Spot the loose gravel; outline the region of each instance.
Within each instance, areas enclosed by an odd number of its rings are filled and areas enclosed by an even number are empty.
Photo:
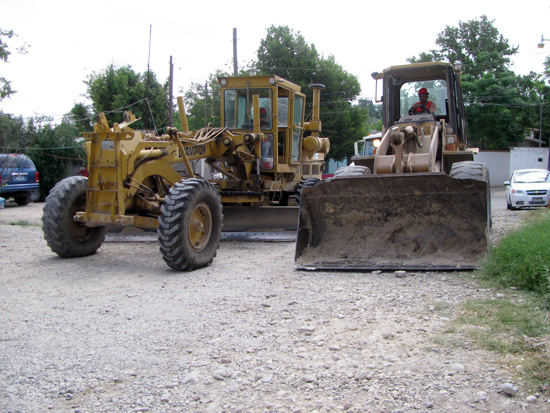
[[[43,239],[41,229],[3,224],[0,230],[0,412],[166,412],[170,411],[243,412],[405,412],[410,411],[459,412],[482,411],[506,412],[550,410],[548,397],[528,392],[514,369],[502,361],[501,356],[478,348],[441,345],[434,339],[444,332],[461,303],[469,299],[498,298],[495,292],[477,287],[474,280],[455,272],[306,272],[293,270],[294,243],[259,243],[223,242],[212,266],[189,273],[173,272],[163,263],[156,242],[106,242],[94,256],[64,260],[51,253]],[[494,215],[493,237],[497,239],[517,225],[527,212],[498,211]],[[440,304],[446,307],[445,315],[439,310]]]

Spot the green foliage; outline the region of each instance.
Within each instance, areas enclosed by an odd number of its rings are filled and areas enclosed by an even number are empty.
[[[5,31],[0,28],[0,61],[8,62],[8,58],[11,53],[8,49],[7,43],[5,43],[4,38],[11,39],[15,34],[13,30]],[[0,101],[5,98],[16,92],[17,91],[12,90],[10,82],[3,77],[0,77]]]
[[[357,98],[361,91],[358,79],[344,70],[331,55],[326,58],[319,54],[314,45],[309,45],[299,32],[295,32],[287,26],[271,26],[267,31],[267,37],[261,40],[257,55],[254,73],[266,75],[275,74],[301,86],[309,105],[308,110],[312,109],[312,91],[307,87],[313,83],[321,83],[327,87],[321,94],[321,118],[323,126],[322,135],[330,137],[331,145],[330,158],[341,159],[353,153],[353,142],[365,135],[365,127],[369,112],[360,107],[353,106],[352,102]]]
[[[88,107],[81,103],[77,103],[79,104],[75,104],[68,115],[65,120],[68,123],[72,122],[78,131],[82,132],[93,131],[92,119],[92,115]]]
[[[544,63],[544,71],[543,76],[544,74],[545,79],[549,80],[550,78],[550,55],[546,57]]]
[[[277,75],[299,85],[307,98],[306,114],[312,111],[312,90],[307,87],[314,82],[324,84],[326,88],[321,93],[321,107],[322,135],[330,138],[331,146],[328,157],[340,160],[353,154],[353,143],[373,129],[381,129],[381,121],[377,118],[370,122],[369,113],[373,109],[367,105],[357,105],[353,103],[361,91],[358,79],[344,70],[335,60],[333,56],[324,57],[318,53],[314,45],[310,45],[299,32],[295,32],[287,26],[271,26],[267,31],[267,36],[261,40],[257,53],[257,60],[250,63],[249,67],[240,70],[240,76],[263,75]],[[210,75],[205,83],[193,83],[184,95],[190,129],[199,129],[207,124],[220,125],[220,101],[218,77],[230,75],[219,70],[214,74]],[[207,83],[209,90],[204,90]]]
[[[218,78],[228,76],[228,74],[219,70],[211,74],[206,82],[202,83],[193,83],[186,92],[184,98],[188,122],[190,130],[197,130],[210,124],[213,126],[221,126],[220,116],[221,112],[220,101],[220,87],[217,81]],[[174,126],[180,126],[179,115],[179,110],[174,119]]]
[[[167,85],[163,86],[157,81],[154,73],[150,72],[143,75],[137,73],[129,66],[117,68],[112,64],[100,73],[92,73],[84,83],[88,86],[87,95],[92,101],[92,108],[95,113],[104,112],[110,124],[122,122],[122,111],[131,110],[137,117],[143,119],[133,125],[137,129],[153,130],[166,126],[169,107],[167,95]]]
[[[511,65],[510,57],[517,53],[518,47],[511,47],[508,42],[488,18],[483,14],[479,19],[475,19],[465,22],[460,21],[458,27],[446,26],[444,30],[437,35],[436,43],[441,49],[434,49],[427,53],[422,53],[417,57],[409,58],[409,62],[430,61],[447,61],[452,64],[462,62],[465,73],[475,78],[481,78],[485,74],[505,70]]]
[[[64,120],[61,124],[54,126],[42,119],[31,118],[25,122],[22,118],[0,113],[0,153],[23,153],[29,156],[35,164],[40,175],[40,190],[42,197],[46,196],[52,187],[67,174],[67,167],[71,164],[80,164],[85,168],[85,152],[81,145],[76,142],[74,138],[80,135],[76,125]]]
[[[472,342],[481,347],[493,352],[504,355],[510,364],[525,380],[528,387],[539,390],[544,386],[548,392],[547,384],[550,379],[550,355],[547,344],[550,336],[550,328],[547,321],[548,315],[544,302],[541,298],[525,292],[515,290],[513,295],[506,290],[502,290],[497,296],[490,299],[466,301],[458,311],[459,315],[445,333],[446,337],[444,341],[439,338],[439,342],[452,343],[456,346],[463,346],[472,347]],[[519,365],[523,366],[520,371],[515,368]]]
[[[467,74],[463,75],[463,83],[464,97],[466,104],[466,114],[468,122],[470,143],[474,146],[490,149],[504,149],[515,143],[521,142],[526,134],[525,130],[529,127],[537,127],[539,120],[539,107],[535,102],[540,101],[540,95],[535,91],[542,88],[534,74],[521,77],[508,70],[504,70],[490,74],[486,74],[479,78],[475,78]]]
[[[510,70],[511,58],[517,51],[518,47],[512,47],[489,19],[484,15],[477,19],[459,23],[458,27],[447,26],[437,37],[436,44],[441,48],[422,53],[418,56],[407,59],[411,62],[447,61],[453,64],[459,62],[463,64],[463,87],[470,146],[491,149],[504,149],[523,140],[527,128],[539,128],[539,117],[536,113],[540,104],[542,95],[545,91],[544,85],[538,75],[519,76]]]
[[[275,74],[300,85],[305,88],[312,83],[319,83],[317,77],[319,70],[320,57],[314,45],[309,45],[300,33],[296,33],[287,26],[282,26],[276,27],[272,25],[267,31],[267,36],[260,41],[260,46],[257,52],[256,70],[261,74]]]
[[[364,129],[368,135],[373,131],[381,131],[383,126],[382,117],[382,104],[376,104],[372,101],[367,99],[360,99],[357,106],[366,108],[368,112],[368,117],[365,123]]]
[[[494,280],[500,285],[507,287],[514,287],[533,292],[542,297],[550,303],[550,211],[544,210],[532,220],[515,232],[505,237],[491,252],[488,260],[483,269],[484,274],[489,278]]]

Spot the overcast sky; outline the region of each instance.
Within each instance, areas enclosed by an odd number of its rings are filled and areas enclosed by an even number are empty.
[[[325,56],[332,54],[344,70],[359,77],[363,97],[374,98],[374,82],[369,74],[393,65],[406,63],[407,58],[436,47],[435,38],[447,26],[458,26],[459,21],[468,21],[486,14],[512,46],[520,46],[512,69],[518,74],[543,71],[543,61],[550,52],[550,40],[542,50],[537,47],[542,35],[550,39],[550,0],[529,0],[518,3],[492,0],[463,0],[459,2],[364,1],[310,2],[280,0],[271,2],[241,0],[233,1],[204,0],[200,1],[52,0],[0,0],[0,30],[14,30],[18,37],[7,41],[11,54],[7,63],[0,61],[0,75],[11,81],[12,88],[19,92],[0,102],[0,111],[23,116],[47,115],[59,120],[75,103],[86,102],[84,81],[91,72],[99,72],[112,63],[117,66],[129,65],[137,72],[145,73],[149,61],[151,69],[162,83],[168,78],[170,55],[174,62],[174,92],[176,96],[192,82],[203,82],[219,68],[232,71],[233,28],[237,28],[238,46],[238,61],[241,66],[255,58],[260,41],[266,36],[266,29],[272,25],[286,25],[299,32]],[[17,54],[16,48],[24,44],[29,44],[27,55]],[[151,37],[151,46],[149,59],[149,41]]]

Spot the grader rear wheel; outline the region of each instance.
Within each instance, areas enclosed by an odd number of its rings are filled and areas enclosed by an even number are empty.
[[[222,207],[220,197],[213,185],[206,181],[199,179],[186,179],[177,183],[172,188],[162,208],[162,213],[159,219],[159,229],[158,229],[160,248],[164,261],[172,268],[183,271],[189,271],[209,265],[215,256],[221,239],[222,217]]]

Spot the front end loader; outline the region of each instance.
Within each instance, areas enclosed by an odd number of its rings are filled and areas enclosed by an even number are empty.
[[[383,118],[384,128],[381,141],[374,154],[357,154],[353,159],[354,165],[337,171],[333,179],[302,191],[295,259],[296,266],[301,269],[396,270],[457,270],[478,268],[487,253],[490,224],[490,197],[489,176],[487,165],[473,161],[477,149],[468,147],[459,74],[449,63],[421,63],[391,67],[373,77],[383,81]],[[433,102],[432,109],[413,110],[417,91],[423,88],[427,89]]]

